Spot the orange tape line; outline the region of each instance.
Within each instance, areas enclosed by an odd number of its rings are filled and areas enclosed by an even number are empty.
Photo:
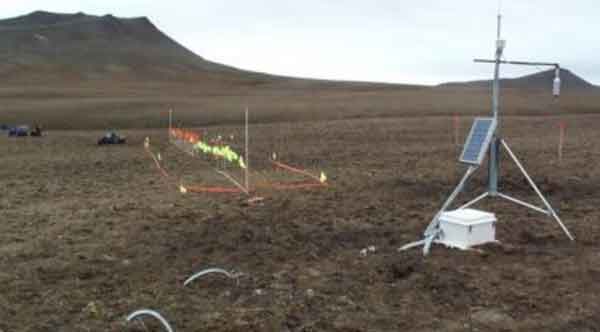
[[[309,177],[319,182],[320,184],[320,178],[304,170],[299,169],[273,160],[271,160],[271,161],[274,165],[278,167],[286,170],[304,175]]]
[[[275,183],[264,183],[256,185],[257,188],[275,189],[279,190],[298,189],[303,189],[323,187],[328,187],[328,185],[324,183],[318,183],[302,181],[296,181],[298,182],[284,183],[279,182]]]
[[[191,186],[185,186],[185,188],[189,191],[187,192],[198,193],[244,193],[243,191],[237,188],[217,187],[211,187]]]
[[[326,187],[326,185],[319,183],[308,183],[306,184],[274,184],[273,183],[272,188],[280,190],[305,189],[307,189],[321,187]]]

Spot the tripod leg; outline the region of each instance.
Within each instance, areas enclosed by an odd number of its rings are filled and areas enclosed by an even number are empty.
[[[458,210],[466,209],[467,208],[475,204],[490,195],[489,194],[487,191],[479,196],[467,203],[458,208]]]
[[[470,175],[478,168],[474,166],[470,166],[458,185],[457,186],[430,223],[424,233],[424,239],[414,242],[407,244],[397,250],[402,251],[423,245],[423,253],[425,257],[428,253],[432,244],[439,235],[440,231],[438,228],[439,222],[439,218],[441,215],[450,205],[463,188]]]
[[[426,238],[424,240],[423,255],[426,256],[428,255],[432,244],[433,244],[434,241],[438,236],[441,231],[442,230],[438,229],[434,233],[430,235]]]
[[[559,224],[563,231],[571,241],[574,241],[574,238],[563,223],[548,201],[540,191],[537,186],[530,177],[520,162],[504,140],[501,140],[503,146],[506,150],[527,180],[530,185],[542,201],[552,216],[557,222]]]
[[[428,237],[433,233],[434,233],[437,228],[439,224],[439,218],[442,213],[447,209],[457,196],[462,190],[466,182],[470,176],[477,168],[473,166],[470,166],[465,174],[455,189],[432,220],[428,226],[425,232],[425,236]]]
[[[549,216],[553,215],[548,211],[531,204],[522,201],[504,194],[498,192],[498,196],[511,202],[528,208],[536,211]]]

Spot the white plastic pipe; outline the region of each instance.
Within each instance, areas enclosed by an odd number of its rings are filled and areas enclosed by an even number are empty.
[[[170,325],[162,315],[161,315],[157,312],[153,310],[145,309],[141,310],[136,311],[128,316],[127,319],[129,322],[138,317],[145,316],[150,316],[158,320],[163,326],[167,332],[172,332],[174,331]]]
[[[207,274],[213,273],[217,273],[222,274],[226,276],[231,279],[236,279],[236,277],[234,274],[222,269],[218,268],[210,268],[201,271],[193,275],[184,281],[184,286],[186,286],[193,281],[198,278]]]

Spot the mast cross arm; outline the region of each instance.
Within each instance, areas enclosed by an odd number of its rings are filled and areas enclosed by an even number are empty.
[[[544,62],[537,62],[519,61],[515,61],[499,60],[498,63],[503,64],[519,65],[534,66],[550,66],[558,68],[560,68],[560,64],[558,63]],[[474,62],[479,63],[494,63],[498,62],[496,60],[486,59],[474,59]]]

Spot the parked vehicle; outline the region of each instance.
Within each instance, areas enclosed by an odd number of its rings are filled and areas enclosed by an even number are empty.
[[[15,127],[9,128],[8,132],[8,136],[11,137],[24,137],[29,136],[29,127],[27,126],[19,126]]]
[[[119,135],[115,132],[113,131],[109,131],[103,137],[98,140],[98,145],[108,145],[119,144],[123,144],[126,142],[126,138]]]

